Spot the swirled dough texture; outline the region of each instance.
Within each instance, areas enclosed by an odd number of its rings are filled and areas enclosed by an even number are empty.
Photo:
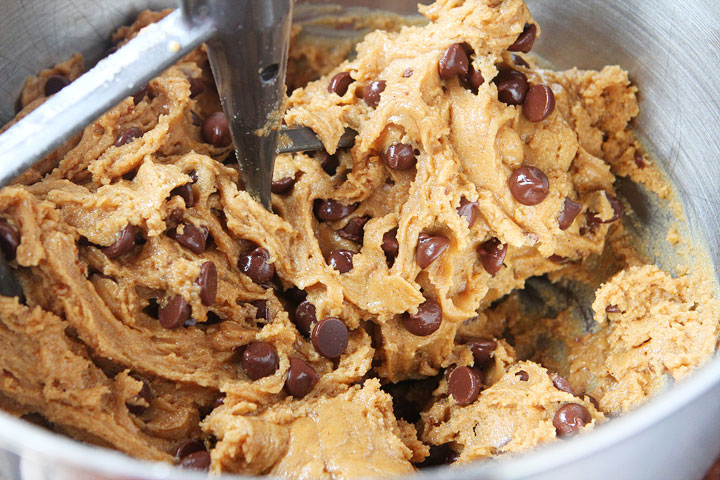
[[[688,276],[674,278],[652,266],[643,266],[628,246],[613,200],[615,173],[629,176],[659,191],[657,170],[643,158],[628,123],[638,112],[636,92],[622,68],[557,72],[539,68],[530,56],[525,67],[507,49],[533,20],[522,0],[441,0],[420,9],[428,24],[370,33],[356,48],[358,56],[289,94],[284,122],[314,129],[328,153],[279,155],[274,180],[295,179],[290,191],[272,196],[275,214],[265,210],[241,188],[231,149],[206,142],[202,122],[220,107],[203,47],[150,81],[145,91],[121,102],[0,193],[0,216],[21,237],[12,266],[23,286],[25,300],[0,298],[0,407],[83,441],[114,448],[140,458],[173,462],[177,445],[187,439],[201,440],[211,455],[211,471],[309,478],[348,478],[411,473],[417,466],[438,463],[438,448],[450,453],[439,460],[463,462],[529,449],[557,438],[556,412],[569,402],[583,406],[589,415],[583,431],[646,400],[671,379],[680,379],[714,352],[717,334],[717,307],[709,284]],[[558,283],[571,278],[598,287],[593,318],[580,327],[568,307],[528,326],[517,293],[530,278],[545,274]],[[554,93],[556,107],[544,121],[530,122],[521,107],[500,102],[495,79],[502,65],[523,73],[531,85],[546,84]],[[349,331],[347,346],[339,359],[327,359],[297,326],[296,306],[303,299],[315,307],[315,320],[338,317]],[[522,165],[539,168],[549,179],[548,196],[532,207],[516,201],[507,180]],[[474,92],[455,77],[443,81],[438,72],[440,57],[454,43],[463,43],[473,67],[485,79]],[[80,55],[27,80],[18,120],[44,101],[44,84],[54,74],[73,80],[83,72]],[[253,381],[240,366],[245,346],[255,342],[270,344],[278,355],[275,372]],[[455,366],[479,367],[482,390],[467,406],[457,402],[446,376]],[[262,286],[238,268],[238,259],[259,246],[267,250],[276,275]],[[430,299],[443,310],[439,328],[426,336],[413,335],[403,320]],[[285,388],[292,360],[301,358],[319,378],[304,398],[292,397]],[[448,247],[423,269],[415,259],[420,234],[446,237]],[[192,314],[179,328],[163,329],[157,312],[179,295]],[[395,143],[410,144],[418,161],[405,171],[388,168],[382,156]],[[478,257],[478,247],[491,240],[508,248],[498,272],[489,272]],[[218,274],[217,297],[208,305],[198,281],[204,263],[213,262]],[[113,40],[120,45],[165,14],[144,12],[132,26],[120,28]],[[315,205],[330,200],[352,208],[347,216],[320,221]],[[342,274],[327,263],[329,253],[339,248],[354,252],[351,268]],[[479,366],[467,342],[485,336],[495,340],[485,363]],[[563,231],[557,222],[567,198],[581,205],[577,218]],[[194,228],[208,239],[205,248],[189,248],[175,237]],[[108,250],[130,225],[135,239],[121,255],[110,255]],[[340,95],[327,89],[332,77],[349,72],[350,86]],[[348,126],[358,132],[353,148],[336,151],[337,141]],[[471,224],[457,210],[465,202],[477,202],[477,219]],[[367,100],[366,85],[385,81],[377,106]],[[396,232],[398,255],[388,257],[382,246],[387,233]],[[368,220],[355,236],[338,234],[359,217]],[[566,376],[574,391],[557,387],[555,370]],[[298,43],[290,59],[313,57]],[[131,128],[140,134],[126,143],[116,141]],[[174,193],[190,187],[193,201]],[[193,91],[201,79],[205,91]]]

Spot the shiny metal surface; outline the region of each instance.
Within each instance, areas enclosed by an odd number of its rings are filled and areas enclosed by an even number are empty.
[[[693,239],[706,244],[711,264],[720,265],[720,190],[716,186],[720,177],[720,77],[714,73],[720,63],[720,12],[716,0],[677,2],[670,0],[639,0],[635,2],[608,0],[527,0],[544,33],[534,49],[558,67],[598,68],[609,63],[618,63],[630,71],[631,77],[641,88],[641,114],[634,124],[654,158],[665,167],[684,205]],[[699,480],[720,449],[720,362],[717,358],[686,381],[633,412],[571,441],[557,442],[530,453],[492,463],[478,463],[466,467],[425,472],[416,478],[453,479],[638,479]],[[0,20],[0,121],[9,120],[24,78],[79,49],[97,59],[112,28],[127,22],[148,3],[157,8],[162,2],[98,0],[0,0],[5,15]],[[85,446],[0,414],[0,478],[55,479],[198,479],[206,476],[180,471],[170,466],[140,462],[108,450]],[[406,13],[414,9],[414,0],[357,2],[343,2],[349,5],[365,4]],[[633,200],[642,219],[651,225],[661,220],[662,213],[642,208],[642,191]]]

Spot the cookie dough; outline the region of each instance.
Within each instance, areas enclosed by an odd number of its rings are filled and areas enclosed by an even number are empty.
[[[353,60],[313,66],[324,75],[312,82],[305,63],[320,56],[295,36],[288,85],[298,86],[287,99],[286,124],[312,127],[327,151],[278,156],[273,179],[273,214],[264,209],[243,190],[204,49],[200,47],[91,124],[0,194],[0,245],[24,288],[25,300],[0,298],[0,408],[86,442],[118,449],[132,456],[210,471],[312,478],[344,478],[406,474],[437,463],[458,463],[528,450],[540,444],[591,430],[594,426],[641,403],[709,358],[716,346],[719,310],[710,284],[699,275],[674,278],[644,261],[624,232],[621,218],[628,210],[614,191],[615,174],[627,176],[666,197],[669,191],[635,139],[628,122],[638,113],[636,89],[619,66],[592,71],[542,69],[529,53],[539,29],[522,0],[439,1],[419,9],[429,22],[367,34]],[[571,306],[548,300],[554,311],[530,324],[519,296],[544,274],[558,285],[571,280],[598,292],[579,316]],[[18,120],[83,71],[81,56],[77,56],[27,81]],[[120,28],[112,40],[119,46],[168,12],[143,12],[132,26]],[[348,126],[358,132],[353,148],[337,151],[337,141]]]

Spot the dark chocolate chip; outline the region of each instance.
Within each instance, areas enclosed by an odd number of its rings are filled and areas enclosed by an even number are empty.
[[[180,196],[184,201],[187,208],[192,208],[195,204],[195,199],[194,192],[190,183],[185,184],[175,188],[170,192],[172,196]]]
[[[202,264],[197,282],[197,283],[200,288],[200,298],[203,305],[210,306],[215,302],[217,292],[218,280],[218,275],[216,267],[214,263],[210,261],[207,261]]]
[[[534,24],[525,24],[523,31],[518,37],[514,43],[508,47],[508,51],[521,51],[519,52],[527,53],[531,51],[534,42],[537,34],[537,26]]]
[[[463,196],[460,200],[460,205],[457,209],[459,215],[465,217],[468,222],[470,228],[473,226],[477,218],[478,213],[479,205],[477,201],[470,201]]]
[[[271,192],[277,194],[282,194],[287,192],[291,189],[295,182],[295,177],[284,177],[278,180],[272,181],[271,188]]]
[[[529,379],[529,375],[526,371],[522,370],[521,370],[517,372],[516,371],[515,376],[519,378],[520,381],[527,382]]]
[[[485,366],[490,362],[493,353],[497,347],[497,342],[494,340],[486,338],[479,338],[467,342],[468,347],[469,345],[474,358],[474,366],[480,368]]]
[[[201,94],[205,91],[206,87],[205,83],[202,79],[193,77],[189,77],[188,79],[190,87],[190,98],[194,98]]]
[[[565,197],[564,206],[562,211],[558,217],[558,222],[560,230],[565,230],[570,227],[574,220],[582,209],[582,205],[573,201],[569,197]]]
[[[484,84],[484,78],[481,73],[481,72],[475,69],[472,64],[469,67],[467,74],[463,75],[459,77],[460,83],[463,87],[471,91],[475,94],[477,94],[479,90],[480,85]]]
[[[331,359],[338,359],[345,351],[348,344],[349,333],[347,328],[343,322],[339,319],[334,317],[328,317],[317,323],[314,328],[312,334],[312,342],[316,350],[325,357]]]
[[[332,221],[339,220],[348,216],[357,208],[357,204],[345,205],[333,199],[327,199],[325,200],[316,200],[315,205],[315,213],[318,218],[323,221]]]
[[[416,249],[415,258],[416,262],[421,269],[425,269],[437,259],[450,245],[450,241],[447,237],[440,235],[431,236],[424,233],[420,233]]]
[[[179,444],[176,448],[174,454],[176,457],[181,459],[192,453],[206,450],[204,445],[201,441],[192,439],[188,439]]]
[[[550,261],[557,264],[564,264],[569,262],[569,258],[554,254],[547,258]]]
[[[605,309],[606,313],[621,313],[621,312],[620,308],[616,305],[607,305]]]
[[[18,231],[5,220],[0,220],[0,248],[7,260],[11,260],[15,258],[17,249],[21,241],[21,237]]]
[[[439,61],[438,69],[440,77],[445,80],[449,80],[456,75],[464,75],[468,72],[469,64],[469,59],[464,46],[462,43],[456,43],[449,46],[442,55]]]
[[[536,167],[524,165],[513,171],[508,180],[509,189],[513,197],[520,203],[524,205],[531,206],[539,204],[546,198],[549,193],[549,182],[547,177],[542,170]]]
[[[224,405],[226,396],[225,394],[221,394],[215,401],[213,405],[213,409],[221,406]]]
[[[561,376],[556,373],[552,379],[553,384],[558,390],[575,395],[574,391],[568,380]]]
[[[582,405],[575,403],[571,403],[561,406],[554,415],[553,422],[558,436],[569,436],[577,434],[583,427],[592,422],[592,418],[588,410]]]
[[[44,92],[45,96],[50,96],[58,92],[71,83],[66,76],[60,75],[51,75],[46,81],[44,88]]]
[[[379,103],[381,94],[386,88],[386,83],[383,79],[378,81],[374,81],[365,86],[363,96],[363,98],[366,104],[371,107],[377,107]]]
[[[230,145],[232,141],[228,124],[227,119],[223,111],[211,113],[204,121],[202,127],[202,134],[205,141],[217,147],[225,147]]]
[[[337,94],[339,96],[344,96],[349,86],[353,81],[352,77],[351,77],[349,72],[340,72],[332,77],[328,85],[328,92]]]
[[[150,90],[149,86],[145,84],[145,86],[133,94],[133,99],[134,105],[138,105],[145,97],[145,96],[149,94]]]
[[[329,175],[335,175],[336,172],[339,165],[339,161],[336,154],[331,155],[326,152],[322,152],[318,158],[320,162],[321,168]]]
[[[116,258],[132,250],[136,243],[136,237],[137,227],[132,225],[128,225],[117,234],[115,242],[111,245],[102,249],[103,253],[110,258]]]
[[[274,374],[278,367],[279,361],[278,355],[276,349],[270,343],[259,341],[248,344],[242,354],[241,364],[244,372],[250,379],[254,381]]]
[[[177,294],[170,298],[165,306],[159,308],[158,317],[161,326],[166,329],[175,329],[181,327],[191,315],[191,306],[181,295]]]
[[[590,395],[586,394],[582,397],[585,399],[586,399],[594,406],[596,410],[600,410],[599,402],[598,402],[596,398]]]
[[[307,395],[320,378],[314,368],[301,358],[291,358],[285,387],[292,396],[296,398],[302,398]]]
[[[403,72],[402,77],[407,78],[409,78],[414,73],[412,68],[405,68],[407,69]]]
[[[188,223],[184,223],[182,233],[178,233],[178,228],[173,229],[168,232],[168,236],[174,239],[179,243],[197,254],[201,254],[205,251],[208,234],[207,230]]]
[[[208,470],[211,463],[211,459],[210,455],[206,450],[202,450],[190,454],[184,457],[180,461],[179,466],[186,469],[198,470],[203,471]]]
[[[256,313],[255,318],[258,319],[269,320],[270,316],[268,307],[267,306],[267,302],[264,300],[255,300],[248,302],[256,308]]]
[[[312,325],[316,320],[316,309],[314,305],[305,299],[297,306],[293,320],[295,325],[300,333],[306,336],[310,335]]]
[[[275,269],[274,265],[268,262],[270,256],[269,251],[262,247],[258,247],[248,253],[240,256],[238,262],[238,266],[242,272],[252,279],[256,284],[267,284],[273,277],[275,273]]]
[[[344,249],[336,249],[329,252],[327,256],[327,263],[336,270],[341,273],[345,273],[353,269],[353,257],[356,252]]]
[[[476,250],[476,252],[484,269],[493,277],[498,273],[503,265],[507,252],[507,244],[503,244],[496,238],[492,238],[479,245]]]
[[[496,84],[498,92],[498,99],[502,102],[508,105],[522,105],[529,88],[526,76],[521,72],[507,68],[500,68],[498,74],[493,81]]]
[[[359,243],[363,241],[364,226],[370,218],[369,216],[361,216],[350,219],[344,227],[336,232],[341,237]]]
[[[413,147],[409,144],[400,143],[396,143],[392,145],[384,152],[382,157],[384,162],[392,169],[397,170],[407,170],[413,168],[417,161]]]
[[[393,229],[389,231],[384,233],[381,245],[381,247],[388,259],[392,259],[396,258],[399,252],[399,243],[397,239],[397,228],[393,228]]]
[[[607,192],[606,191],[606,196],[610,204],[613,209],[614,213],[612,217],[604,222],[602,223],[610,223],[614,222],[618,220],[622,217],[624,210],[622,203],[613,195]]]
[[[532,85],[529,89],[525,97],[523,104],[523,114],[530,122],[539,122],[546,119],[553,111],[555,107],[555,99],[554,94],[550,87],[544,84]]]
[[[448,380],[448,388],[449,392],[455,399],[458,405],[463,406],[471,404],[477,399],[481,389],[480,380],[472,369],[466,366],[458,366],[451,371]]]
[[[405,327],[411,334],[419,336],[426,336],[431,334],[438,330],[442,321],[442,310],[440,305],[432,299],[428,299],[419,305],[417,313],[413,314],[406,312],[403,316],[403,323]]]
[[[634,155],[633,159],[637,167],[641,169],[646,167],[646,163],[641,153],[640,152],[636,151]]]
[[[114,144],[116,147],[120,147],[126,144],[130,143],[136,139],[142,136],[142,131],[137,127],[130,127],[121,133],[116,140]]]
[[[138,394],[127,402],[126,401],[126,406],[130,412],[136,415],[140,415],[144,414],[147,410],[149,406],[152,395],[149,384],[144,380],[139,380],[142,382],[142,386]],[[148,403],[146,405],[142,403],[142,402]]]
[[[527,62],[521,55],[513,54],[511,56],[514,64],[525,68],[530,68],[530,66]]]

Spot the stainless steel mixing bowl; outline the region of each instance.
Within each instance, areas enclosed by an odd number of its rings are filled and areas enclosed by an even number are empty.
[[[641,87],[641,113],[634,124],[648,149],[666,169],[685,208],[692,237],[706,246],[712,265],[720,265],[720,139],[720,74],[720,6],[716,0],[634,0],[527,0],[544,33],[534,50],[558,67],[596,68],[616,63],[629,70],[633,80]],[[691,480],[701,478],[720,449],[720,359],[715,359],[687,380],[637,410],[570,441],[555,442],[530,453],[503,460],[423,472],[417,478],[456,479],[644,479]],[[108,34],[146,7],[172,6],[173,0],[0,0],[0,124],[10,119],[24,78],[80,50],[92,61],[107,47]],[[164,465],[136,461],[114,451],[86,446],[0,413],[0,479],[199,479],[205,476]],[[363,5],[406,13],[414,11],[415,1],[348,0],[344,5]],[[636,203],[635,210],[646,224],[662,223],[664,214]]]

